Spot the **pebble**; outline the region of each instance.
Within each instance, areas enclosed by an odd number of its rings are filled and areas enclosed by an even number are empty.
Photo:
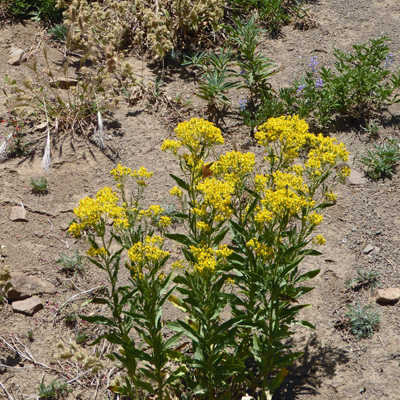
[[[11,47],[9,54],[9,58],[8,63],[15,66],[19,65],[23,62],[27,61],[27,56],[24,50],[16,47]]]
[[[374,246],[373,246],[370,244],[369,244],[364,248],[363,253],[367,255],[368,254],[369,254],[374,250]]]
[[[53,284],[49,282],[33,276],[20,272],[11,272],[11,282],[13,286],[8,292],[7,296],[8,300],[21,300],[36,294],[40,294],[44,293],[49,294],[53,294],[57,292],[57,288]]]
[[[10,217],[11,221],[17,221],[28,222],[28,220],[26,216],[26,209],[20,206],[14,206],[13,208],[12,206]]]
[[[376,302],[380,304],[393,304],[397,303],[400,299],[400,289],[398,288],[389,288],[385,289],[380,289],[376,291]]]
[[[14,312],[19,313],[20,313],[31,316],[35,314],[37,312],[44,308],[43,304],[38,296],[34,296],[25,300],[17,301],[16,301],[12,303],[12,308]]]

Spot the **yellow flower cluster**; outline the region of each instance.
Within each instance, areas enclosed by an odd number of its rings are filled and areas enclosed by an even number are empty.
[[[170,151],[175,155],[176,155],[179,148],[181,147],[182,143],[174,140],[166,139],[163,143],[161,147],[161,150],[164,151]]]
[[[153,174],[153,172],[149,172],[145,167],[141,166],[139,170],[134,170],[131,176],[136,179],[137,184],[141,186],[146,186],[148,185],[145,180],[146,179],[151,178]]]
[[[308,219],[311,225],[315,226],[314,227],[319,225],[322,221],[323,223],[323,215],[318,214],[315,212],[313,213],[308,215]]]
[[[273,248],[264,244],[260,243],[257,239],[258,238],[252,238],[248,243],[247,241],[247,246],[248,246],[253,249],[258,256],[262,257],[263,260],[266,260],[271,259],[272,255],[273,257],[274,252]]]
[[[132,171],[131,168],[125,167],[120,164],[118,164],[117,167],[110,171],[110,173],[114,178],[116,182],[123,182],[123,181],[127,176],[131,175]]]
[[[98,248],[92,247],[88,249],[87,254],[90,257],[98,257],[107,255],[107,251],[104,247]]]
[[[234,185],[230,182],[223,182],[218,180],[214,178],[205,178],[201,183],[197,185],[197,189],[204,195],[203,207],[211,206],[211,209],[216,210],[219,215],[217,215],[216,219],[221,221],[228,218],[232,215],[233,211],[231,207],[231,195],[234,191]]]
[[[177,196],[175,197],[181,198],[183,195],[183,193],[181,189],[177,187],[173,187],[170,191],[170,195],[173,196]]]
[[[150,205],[148,209],[146,210],[141,210],[139,213],[139,218],[146,217],[154,219],[155,218],[159,216],[164,210],[161,206],[157,205]]]
[[[144,243],[138,242],[134,245],[128,250],[128,256],[133,264],[141,264],[145,262],[156,262],[161,260],[168,256],[170,252],[163,251],[161,248],[165,240],[159,236],[146,236]]]
[[[69,229],[69,232],[78,238],[85,229],[95,228],[102,218],[105,222],[109,218],[113,219],[114,225],[115,228],[123,227],[125,228],[129,226],[125,208],[121,207],[117,205],[119,199],[116,193],[112,191],[112,189],[108,187],[103,187],[96,195],[95,199],[87,197],[81,200],[78,207],[74,209],[74,213],[79,221],[72,224]]]
[[[314,176],[320,176],[327,167],[332,167],[338,163],[347,161],[349,154],[343,143],[336,144],[336,138],[324,137],[321,133],[317,136],[312,136],[311,141],[312,147],[308,154],[308,158],[305,164],[305,168]],[[343,171],[343,177],[350,173],[350,170],[346,167]]]
[[[198,272],[203,273],[210,273],[214,272],[217,266],[217,261],[215,257],[215,252],[212,248],[204,247],[198,247],[190,246],[190,250],[197,261],[193,265],[193,269]]]
[[[273,189],[267,188],[264,193],[264,197],[261,202],[265,209],[273,213],[276,217],[281,218],[286,215],[293,216],[297,214],[301,209],[303,207],[308,207],[312,206],[316,203],[307,196],[308,192],[307,185],[303,183],[303,178],[289,173],[285,173],[278,171],[273,174]]]
[[[211,146],[225,143],[221,133],[220,129],[214,126],[214,124],[208,121],[201,119],[194,118],[189,121],[185,121],[179,124],[175,130],[175,132],[182,145],[185,146],[193,151],[200,149],[200,145],[206,145]]]
[[[281,154],[284,158],[284,162],[291,162],[298,157],[299,151],[303,148],[313,135],[308,132],[309,125],[297,116],[289,117],[282,116],[278,118],[270,118],[267,122],[260,126],[255,136],[255,137],[260,145],[267,149],[269,145],[278,142]]]
[[[324,245],[326,241],[324,237],[322,236],[324,235],[317,235],[312,239],[314,240],[312,240],[314,244],[323,245]]]
[[[201,231],[202,231],[206,232],[210,230],[210,226],[207,223],[200,221],[196,223],[196,228],[200,230]]]
[[[212,172],[217,176],[221,177],[225,180],[231,182],[235,184],[240,181],[247,175],[253,171],[255,164],[255,155],[252,153],[243,153],[235,151],[231,151],[233,152],[228,152],[220,157],[219,161],[215,162],[211,167]]]

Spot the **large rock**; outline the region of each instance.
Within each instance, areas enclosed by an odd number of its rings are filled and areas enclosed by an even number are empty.
[[[45,281],[33,276],[30,276],[20,272],[12,272],[11,275],[11,282],[13,286],[11,290],[9,291],[7,296],[8,300],[21,300],[36,294],[53,294],[57,292],[57,290],[55,286],[49,282]]]
[[[16,301],[12,303],[13,312],[20,313],[31,316],[33,315],[40,310],[44,308],[44,307],[39,297],[35,296],[32,297],[25,300],[17,301]]]
[[[20,65],[21,63],[22,62],[27,61],[27,56],[24,50],[16,47],[12,47],[10,50],[9,54],[9,58],[8,63],[11,65]]]
[[[377,290],[376,295],[376,302],[380,304],[393,304],[397,303],[400,299],[400,289],[398,288],[388,288],[386,289],[381,289]]]

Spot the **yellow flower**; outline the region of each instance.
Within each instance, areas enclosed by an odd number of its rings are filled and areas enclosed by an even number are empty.
[[[202,231],[206,232],[210,230],[210,226],[207,223],[200,221],[196,223],[196,228]]]
[[[166,216],[162,216],[160,217],[160,221],[159,223],[161,227],[166,227],[170,226],[172,222],[170,217]]]
[[[213,273],[217,266],[217,262],[215,258],[215,252],[213,249],[206,247],[198,247],[190,246],[190,250],[197,261],[193,265],[194,270],[200,273]]]
[[[212,146],[218,144],[223,144],[224,142],[220,129],[214,126],[214,124],[208,121],[201,119],[194,118],[189,121],[179,123],[175,130],[178,139],[180,140],[181,144],[187,147],[193,151],[195,151],[199,149],[201,145],[205,145]]]
[[[163,151],[170,151],[175,155],[176,155],[179,148],[181,147],[182,143],[174,140],[166,139],[163,143],[161,149]]]
[[[145,167],[141,166],[139,170],[134,170],[131,174],[132,177],[136,179],[137,184],[141,186],[146,186],[148,185],[145,180],[151,178],[154,173],[152,172],[147,171],[147,170]]]
[[[233,253],[233,250],[229,249],[227,245],[219,245],[217,250],[216,251],[217,258],[226,259]]]
[[[170,191],[170,195],[174,196],[178,196],[176,197],[181,198],[183,194],[182,190],[181,189],[177,187],[173,187]]]
[[[316,235],[316,237],[314,237],[312,241],[313,241],[314,244],[323,245],[324,245],[326,241],[324,237],[322,236],[324,235]]]
[[[248,247],[253,248],[256,254],[257,255],[261,257],[262,259],[267,260],[271,258],[273,256],[274,252],[273,248],[264,244],[260,243],[257,239],[258,238],[253,238],[248,242],[246,243]]]
[[[144,245],[142,242],[138,242],[131,247],[128,251],[128,256],[133,264],[141,264],[147,262],[157,262],[162,260],[169,255],[169,252],[165,252],[160,248],[164,241],[160,236],[146,236]]]
[[[110,171],[110,173],[114,178],[116,182],[123,182],[126,176],[131,175],[132,171],[130,168],[122,166],[121,164],[118,164],[117,167]]]
[[[343,167],[339,175],[342,179],[343,178],[350,176],[351,172],[351,169],[347,167]]]
[[[185,263],[181,261],[176,261],[171,265],[172,269],[184,269],[187,267],[183,264]]]
[[[326,193],[325,192],[325,197],[328,201],[335,202],[337,199],[337,195],[334,194],[333,191],[331,191]]]
[[[214,178],[205,178],[201,183],[197,185],[197,190],[203,193],[204,199],[204,205],[209,206],[220,214],[219,218],[229,218],[233,212],[231,205],[231,195],[234,191],[234,187],[232,183],[226,182],[222,182]]]
[[[92,247],[88,249],[87,254],[88,256],[92,257],[96,257],[100,256],[107,255],[107,251],[104,247],[98,248]]]
[[[235,151],[231,151],[233,152],[228,152],[224,155],[220,156],[220,160],[212,164],[211,169],[214,174],[221,177],[227,181],[232,181],[234,184],[240,181],[247,175],[253,171],[255,164],[255,155],[252,153],[243,153]]]
[[[308,215],[308,219],[311,225],[316,226],[318,226],[322,221],[323,223],[323,215],[318,214],[315,212],[313,213]]]

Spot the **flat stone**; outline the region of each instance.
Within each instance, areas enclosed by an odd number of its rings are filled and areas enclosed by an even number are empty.
[[[370,244],[369,244],[364,248],[363,253],[367,255],[368,254],[369,254],[374,250],[374,246],[373,246]]]
[[[24,50],[16,47],[12,47],[10,50],[9,54],[9,58],[8,63],[11,65],[20,65],[22,61],[23,62],[27,60],[27,57]]]
[[[78,82],[78,80],[73,78],[60,78],[55,81],[50,83],[50,86],[53,87],[57,87],[63,89],[67,89],[71,87],[77,86]]]
[[[28,220],[26,216],[26,209],[20,206],[14,206],[13,208],[12,206],[10,217],[11,221],[17,221],[28,222]]]
[[[352,167],[350,176],[347,178],[350,185],[364,185],[367,181],[367,179],[359,172],[353,168]]]
[[[13,286],[11,290],[8,293],[7,298],[10,300],[19,300],[24,299],[33,295],[46,293],[47,294],[53,294],[57,292],[57,288],[51,283],[42,279],[19,272],[11,272],[11,282]]]
[[[44,308],[43,304],[38,296],[34,296],[25,300],[17,301],[16,301],[12,303],[12,308],[14,312],[19,313],[21,313],[30,316],[34,315],[35,313]]]
[[[398,288],[389,288],[385,289],[380,289],[376,291],[376,302],[380,304],[392,304],[397,303],[400,299],[400,289]]]

